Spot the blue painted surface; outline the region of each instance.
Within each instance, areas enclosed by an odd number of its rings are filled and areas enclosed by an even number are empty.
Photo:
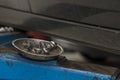
[[[42,62],[34,61],[23,58],[19,55],[7,53],[0,53],[0,80],[96,80],[97,77],[97,80],[115,80],[114,77],[110,76],[111,75],[107,75],[96,73],[94,73],[86,71],[72,69],[66,68],[61,67],[56,64],[56,61],[52,61]]]
[[[102,74],[90,72],[88,71],[78,70],[66,68],[58,66],[56,61],[55,60],[53,61],[40,62],[36,61],[29,60],[24,58],[17,54],[5,53],[0,53],[0,80],[115,80],[115,78],[113,76],[109,75]],[[18,33],[16,34],[1,34],[0,37],[0,45],[5,45],[9,46],[11,45],[11,41],[17,38],[26,37],[25,35],[22,35]]]
[[[12,46],[11,43],[14,39],[20,38],[24,38],[28,36],[27,35],[17,32],[15,33],[8,33],[0,34],[0,45],[10,46],[11,47]]]

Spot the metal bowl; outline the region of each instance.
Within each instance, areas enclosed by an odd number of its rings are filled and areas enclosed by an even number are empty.
[[[48,44],[52,43],[49,41],[39,39],[27,38],[20,38],[15,40],[12,42],[12,45],[20,51],[20,55],[21,54],[26,57],[31,59],[38,60],[49,60],[57,58],[58,56],[62,54],[64,50],[63,49],[60,45],[57,44],[56,48],[48,53],[46,54],[41,53],[43,54],[39,53],[41,54],[37,54],[34,52],[32,52],[30,48],[30,51],[29,51],[27,46],[25,46],[23,45],[27,43],[29,46],[29,42],[32,42],[31,46],[32,44],[32,47],[37,48],[38,48],[39,43],[42,42]]]

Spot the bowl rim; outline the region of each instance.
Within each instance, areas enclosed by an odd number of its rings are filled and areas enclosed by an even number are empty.
[[[15,45],[15,42],[19,40],[21,40],[28,39],[41,41],[50,42],[50,41],[40,39],[30,38],[19,38],[14,40],[13,39],[12,44],[13,46],[20,51],[20,54],[25,54],[26,56],[26,54],[39,57],[53,57],[61,55],[64,51],[64,49],[58,44],[57,46],[59,47],[60,51],[58,54],[54,55],[44,55],[38,54],[34,54],[30,52],[28,52],[24,50],[21,49]]]

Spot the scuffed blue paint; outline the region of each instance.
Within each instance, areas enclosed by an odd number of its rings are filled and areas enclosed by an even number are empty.
[[[42,62],[34,61],[23,58],[19,55],[7,53],[0,53],[0,80],[29,80],[115,80],[115,78],[110,75],[108,75],[96,73],[91,72],[87,71],[78,70],[66,68],[61,67],[57,65],[56,61],[50,61]]]

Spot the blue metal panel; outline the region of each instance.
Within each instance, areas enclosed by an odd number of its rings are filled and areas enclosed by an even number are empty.
[[[115,78],[110,75],[101,74],[87,71],[78,70],[66,68],[61,67],[57,65],[56,61],[50,61],[42,62],[34,61],[23,58],[19,55],[7,53],[0,53],[0,80],[115,80]]]
[[[0,45],[12,46],[11,45],[11,41],[15,40],[14,39],[27,37],[27,35],[17,32],[13,32],[15,33],[6,33],[0,34]]]

